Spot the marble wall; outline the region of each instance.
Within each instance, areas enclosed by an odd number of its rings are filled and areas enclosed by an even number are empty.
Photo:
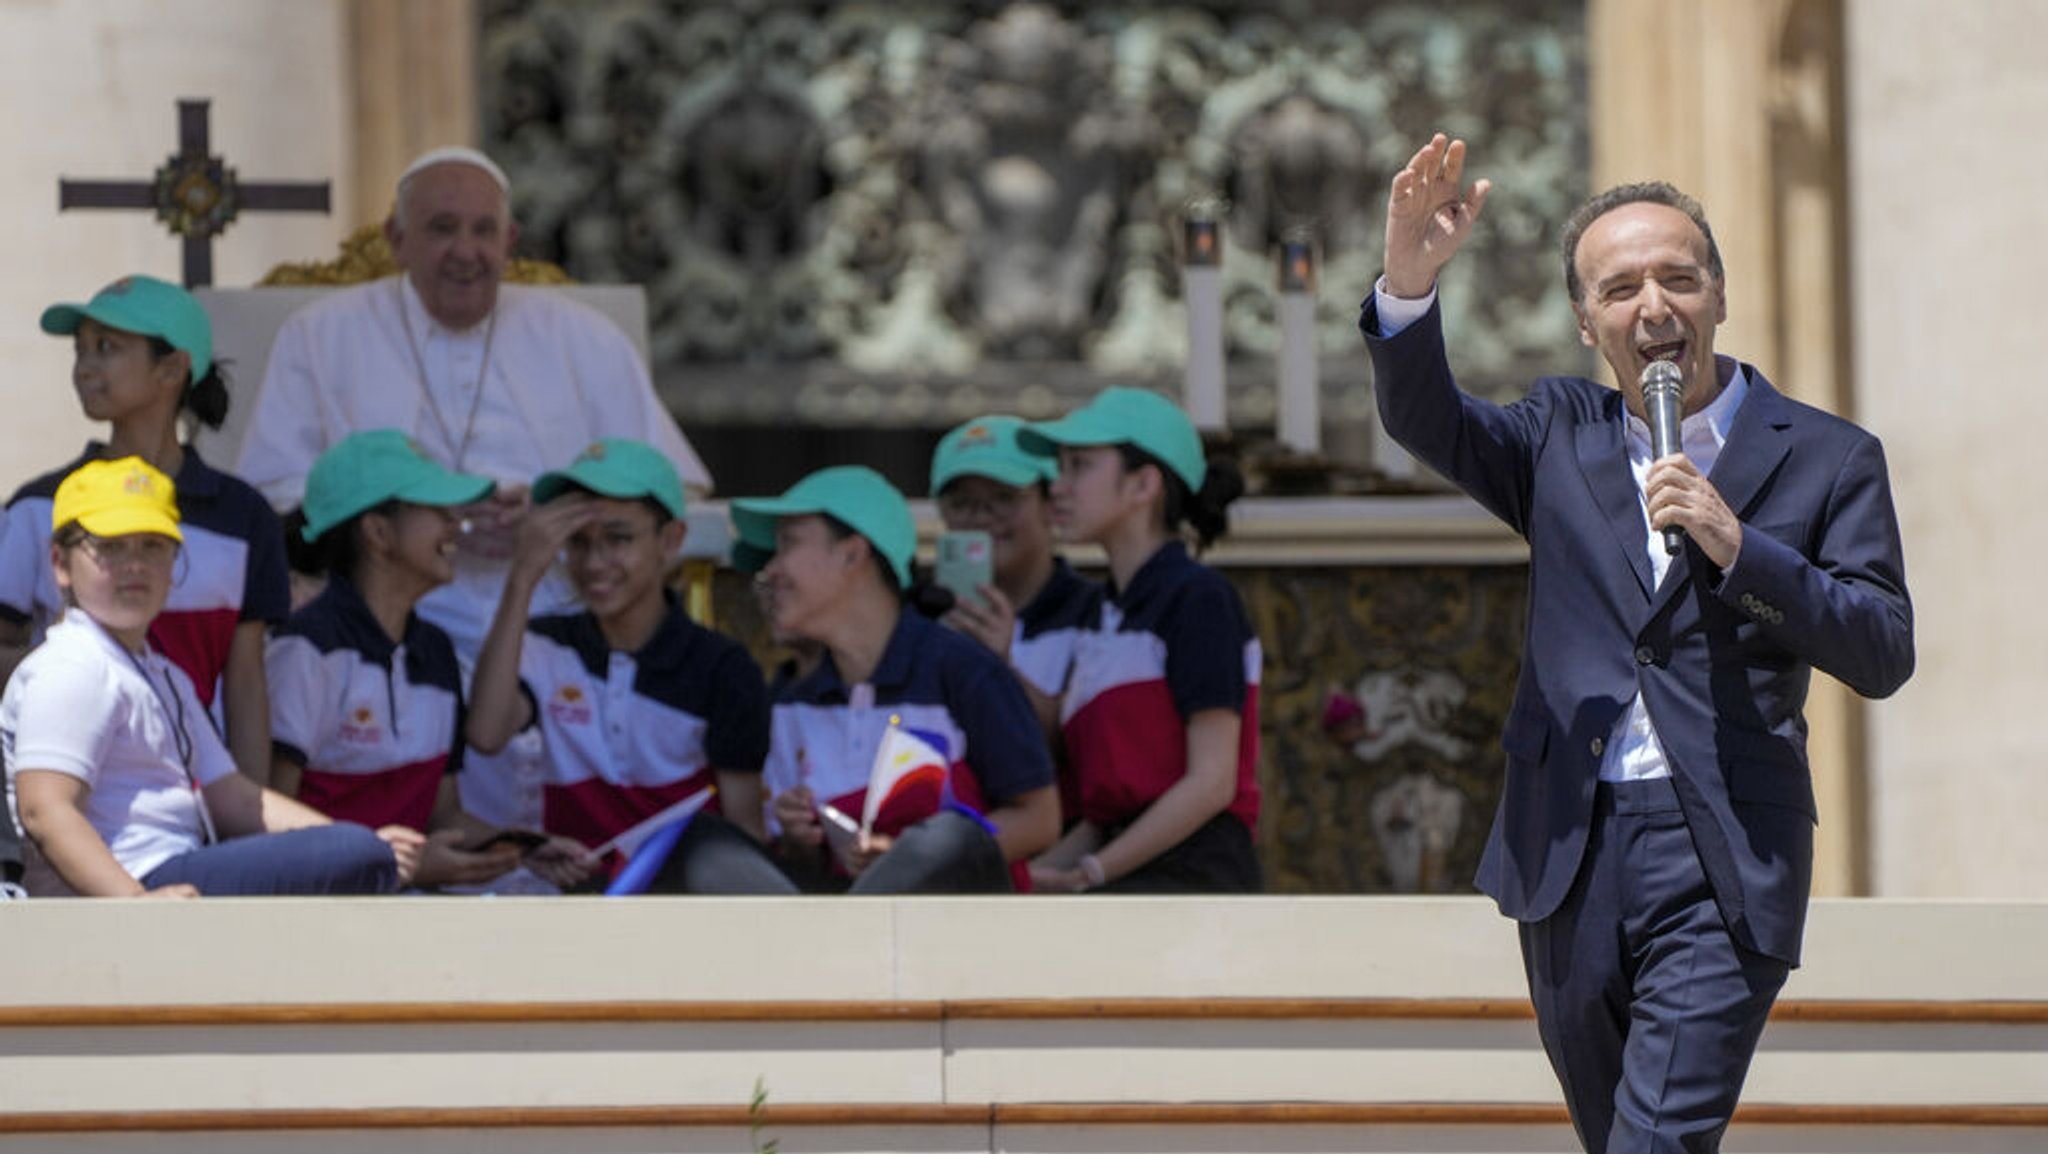
[[[2037,215],[2048,200],[2048,154],[2038,135],[2048,117],[2047,6],[2028,0],[1983,0],[1961,5],[1929,5],[1910,0],[1857,0],[1847,8],[1857,417],[1885,439],[1917,613],[1918,672],[1896,697],[1869,710],[1874,892],[1884,896],[2048,896],[2048,744],[2038,718],[2048,691],[2048,625],[2035,584],[2048,558],[2040,498],[2047,489],[2031,446],[2048,419],[2036,318],[2048,240]]]
[[[83,298],[120,276],[136,271],[178,280],[181,246],[146,211],[56,213],[59,177],[146,179],[177,149],[177,99],[210,97],[212,148],[246,179],[329,180],[348,169],[348,106],[343,39],[345,0],[277,4],[262,0],[186,0],[174,5],[145,0],[52,0],[0,5],[0,122],[0,213],[8,222],[5,259],[0,261],[0,358],[9,368],[8,420],[0,425],[0,493],[72,456],[92,431],[69,390],[69,343],[40,333],[35,318],[53,300]],[[336,182],[335,216],[248,213],[215,245],[216,284],[250,284],[275,262],[330,253],[356,208],[344,182]]]

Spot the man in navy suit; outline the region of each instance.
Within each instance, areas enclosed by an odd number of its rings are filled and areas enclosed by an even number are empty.
[[[1717,1150],[1771,1005],[1798,956],[1810,882],[1814,809],[1802,710],[1812,669],[1821,669],[1869,698],[1891,694],[1913,670],[1912,615],[1882,449],[1869,433],[1778,393],[1756,367],[1714,353],[1715,328],[1727,317],[1723,264],[1701,208],[1666,183],[1620,186],[1582,205],[1565,228],[1565,275],[1582,340],[1612,367],[1620,391],[1577,377],[1543,377],[1516,403],[1499,406],[1460,392],[1448,367],[1435,297],[1437,274],[1469,236],[1490,184],[1463,185],[1465,145],[1436,135],[1391,182],[1385,274],[1360,319],[1373,358],[1379,411],[1393,437],[1526,537],[1530,547],[1529,623],[1520,681],[1502,740],[1508,758],[1502,800],[1480,864],[1478,883],[1517,922],[1539,1030],[1584,1147],[1593,1154]],[[1671,360],[1683,375],[1683,451],[1652,460],[1639,377],[1653,360]],[[1667,555],[1662,529],[1684,530],[1681,551]]]

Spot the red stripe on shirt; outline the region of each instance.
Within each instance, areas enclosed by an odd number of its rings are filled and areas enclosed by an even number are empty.
[[[449,756],[444,753],[419,761],[369,773],[334,772],[309,766],[302,773],[298,800],[336,820],[354,822],[373,829],[396,824],[423,831],[429,828]]]

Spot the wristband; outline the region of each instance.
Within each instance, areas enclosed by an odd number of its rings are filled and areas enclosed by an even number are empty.
[[[1103,865],[1095,854],[1091,853],[1082,856],[1077,863],[1077,867],[1087,882],[1086,888],[1091,890],[1100,888],[1106,884],[1107,878]]]

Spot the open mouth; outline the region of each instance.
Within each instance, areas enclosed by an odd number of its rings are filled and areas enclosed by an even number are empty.
[[[1664,360],[1682,363],[1688,344],[1683,340],[1672,340],[1638,345],[1638,351],[1645,363]]]

